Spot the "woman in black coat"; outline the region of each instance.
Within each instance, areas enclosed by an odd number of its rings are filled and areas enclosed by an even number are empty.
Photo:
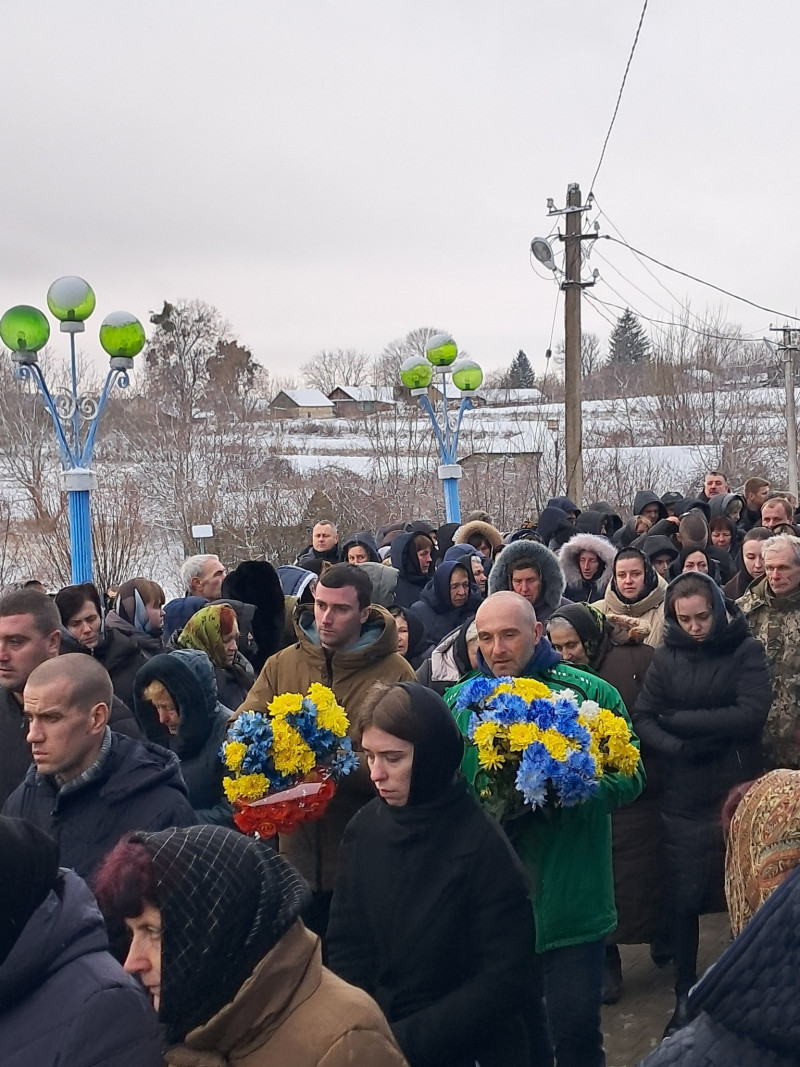
[[[686,1023],[686,997],[695,980],[700,913],[724,909],[724,842],[720,816],[723,802],[732,786],[757,777],[763,768],[760,737],[771,701],[770,677],[763,645],[752,636],[739,607],[726,599],[711,577],[697,572],[680,576],[671,583],[666,593],[664,645],[657,648],[632,718],[643,749],[662,765],[661,813],[665,839],[665,865],[669,887],[675,964],[676,1010],[667,1028],[668,1034]]]
[[[449,709],[438,695],[414,682],[374,687],[359,715],[360,740],[378,795],[350,821],[344,836],[328,934],[329,965],[339,976],[370,993],[382,1008],[411,1067],[516,1067],[528,1067],[531,1061],[523,1011],[529,1016],[528,1004],[542,1005],[535,995],[534,933],[524,874],[499,826],[486,815],[458,773],[464,744]]]

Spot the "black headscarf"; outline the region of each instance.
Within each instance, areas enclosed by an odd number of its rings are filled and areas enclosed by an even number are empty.
[[[25,926],[56,884],[59,871],[59,850],[55,841],[41,829],[23,819],[1,816],[0,821],[0,965],[7,958]]]
[[[311,895],[303,878],[266,843],[220,826],[205,825],[132,835],[131,840],[143,844],[151,855],[156,876],[157,903],[162,915],[162,969],[160,1017],[171,1042],[181,1041],[190,1030],[206,1022],[231,1000],[262,958],[271,950],[298,917]]]
[[[579,636],[588,657],[590,666],[596,667],[607,635],[610,631],[610,625],[600,611],[592,605],[581,603],[574,603],[557,608],[548,622],[548,629],[557,619],[562,619],[570,624]]]
[[[463,740],[452,713],[443,699],[434,691],[418,683],[406,682],[400,684],[410,697],[414,719],[413,738],[408,738],[414,745],[414,756],[408,807],[424,805],[435,800],[450,787],[460,766],[463,754]]]
[[[613,561],[611,587],[613,591],[620,600],[628,604],[638,603],[651,593],[658,586],[659,576],[647,555],[638,549],[626,548],[618,552]],[[616,563],[624,553],[625,559],[640,559],[644,567],[644,585],[642,591],[632,600],[625,597],[618,588],[616,578]]]

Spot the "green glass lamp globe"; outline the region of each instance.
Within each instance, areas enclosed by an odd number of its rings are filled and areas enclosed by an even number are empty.
[[[456,388],[463,392],[472,392],[477,390],[483,382],[483,372],[480,366],[472,360],[464,359],[459,361],[453,368],[452,377],[453,382]]]
[[[411,389],[425,389],[430,385],[433,379],[433,370],[429,362],[420,356],[412,356],[405,360],[400,366],[400,377],[404,386]]]
[[[99,334],[100,342],[104,350],[113,358],[118,357],[131,358],[137,355],[142,349],[146,341],[145,331],[141,323],[133,314],[123,311],[119,311],[108,314],[101,324]]]
[[[82,278],[75,276],[65,276],[58,279],[51,284],[47,294],[47,304],[53,316],[62,322],[70,321],[81,322],[85,321],[94,311],[96,304],[95,294],[90,285]]]
[[[13,352],[24,352],[37,353],[47,342],[50,335],[50,325],[45,315],[35,307],[24,305],[19,305],[7,310],[0,320],[0,337],[5,345]]]
[[[428,361],[435,366],[449,366],[456,360],[458,352],[457,346],[452,336],[446,333],[440,333],[432,336],[427,343],[426,354]]]

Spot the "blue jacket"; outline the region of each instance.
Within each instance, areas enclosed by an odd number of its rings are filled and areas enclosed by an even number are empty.
[[[223,794],[224,769],[219,756],[232,712],[218,701],[215,669],[205,652],[192,649],[183,649],[151,658],[138,672],[134,686],[134,709],[142,731],[148,739],[171,749],[178,756],[190,803],[195,811],[197,823],[210,823],[233,827],[233,809]],[[171,695],[180,716],[176,735],[170,736],[159,723],[154,707],[143,695],[144,689],[154,680],[160,681]]]
[[[28,921],[0,969],[0,1062],[7,1067],[162,1067],[158,1020],[140,983],[126,973],[109,952],[105,924],[87,884],[71,871],[62,870],[58,883]]]

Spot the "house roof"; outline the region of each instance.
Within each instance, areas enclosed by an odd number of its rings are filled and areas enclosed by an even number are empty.
[[[368,386],[361,386],[343,385],[336,388],[333,392],[337,391],[345,394],[352,400],[358,402],[371,402],[394,403],[394,395],[392,387],[383,387],[375,388]]]
[[[332,401],[328,399],[322,391],[312,388],[306,389],[293,389],[281,390],[273,400],[272,405],[279,397],[284,396],[288,398],[299,407],[322,407],[331,408],[334,406]]]

